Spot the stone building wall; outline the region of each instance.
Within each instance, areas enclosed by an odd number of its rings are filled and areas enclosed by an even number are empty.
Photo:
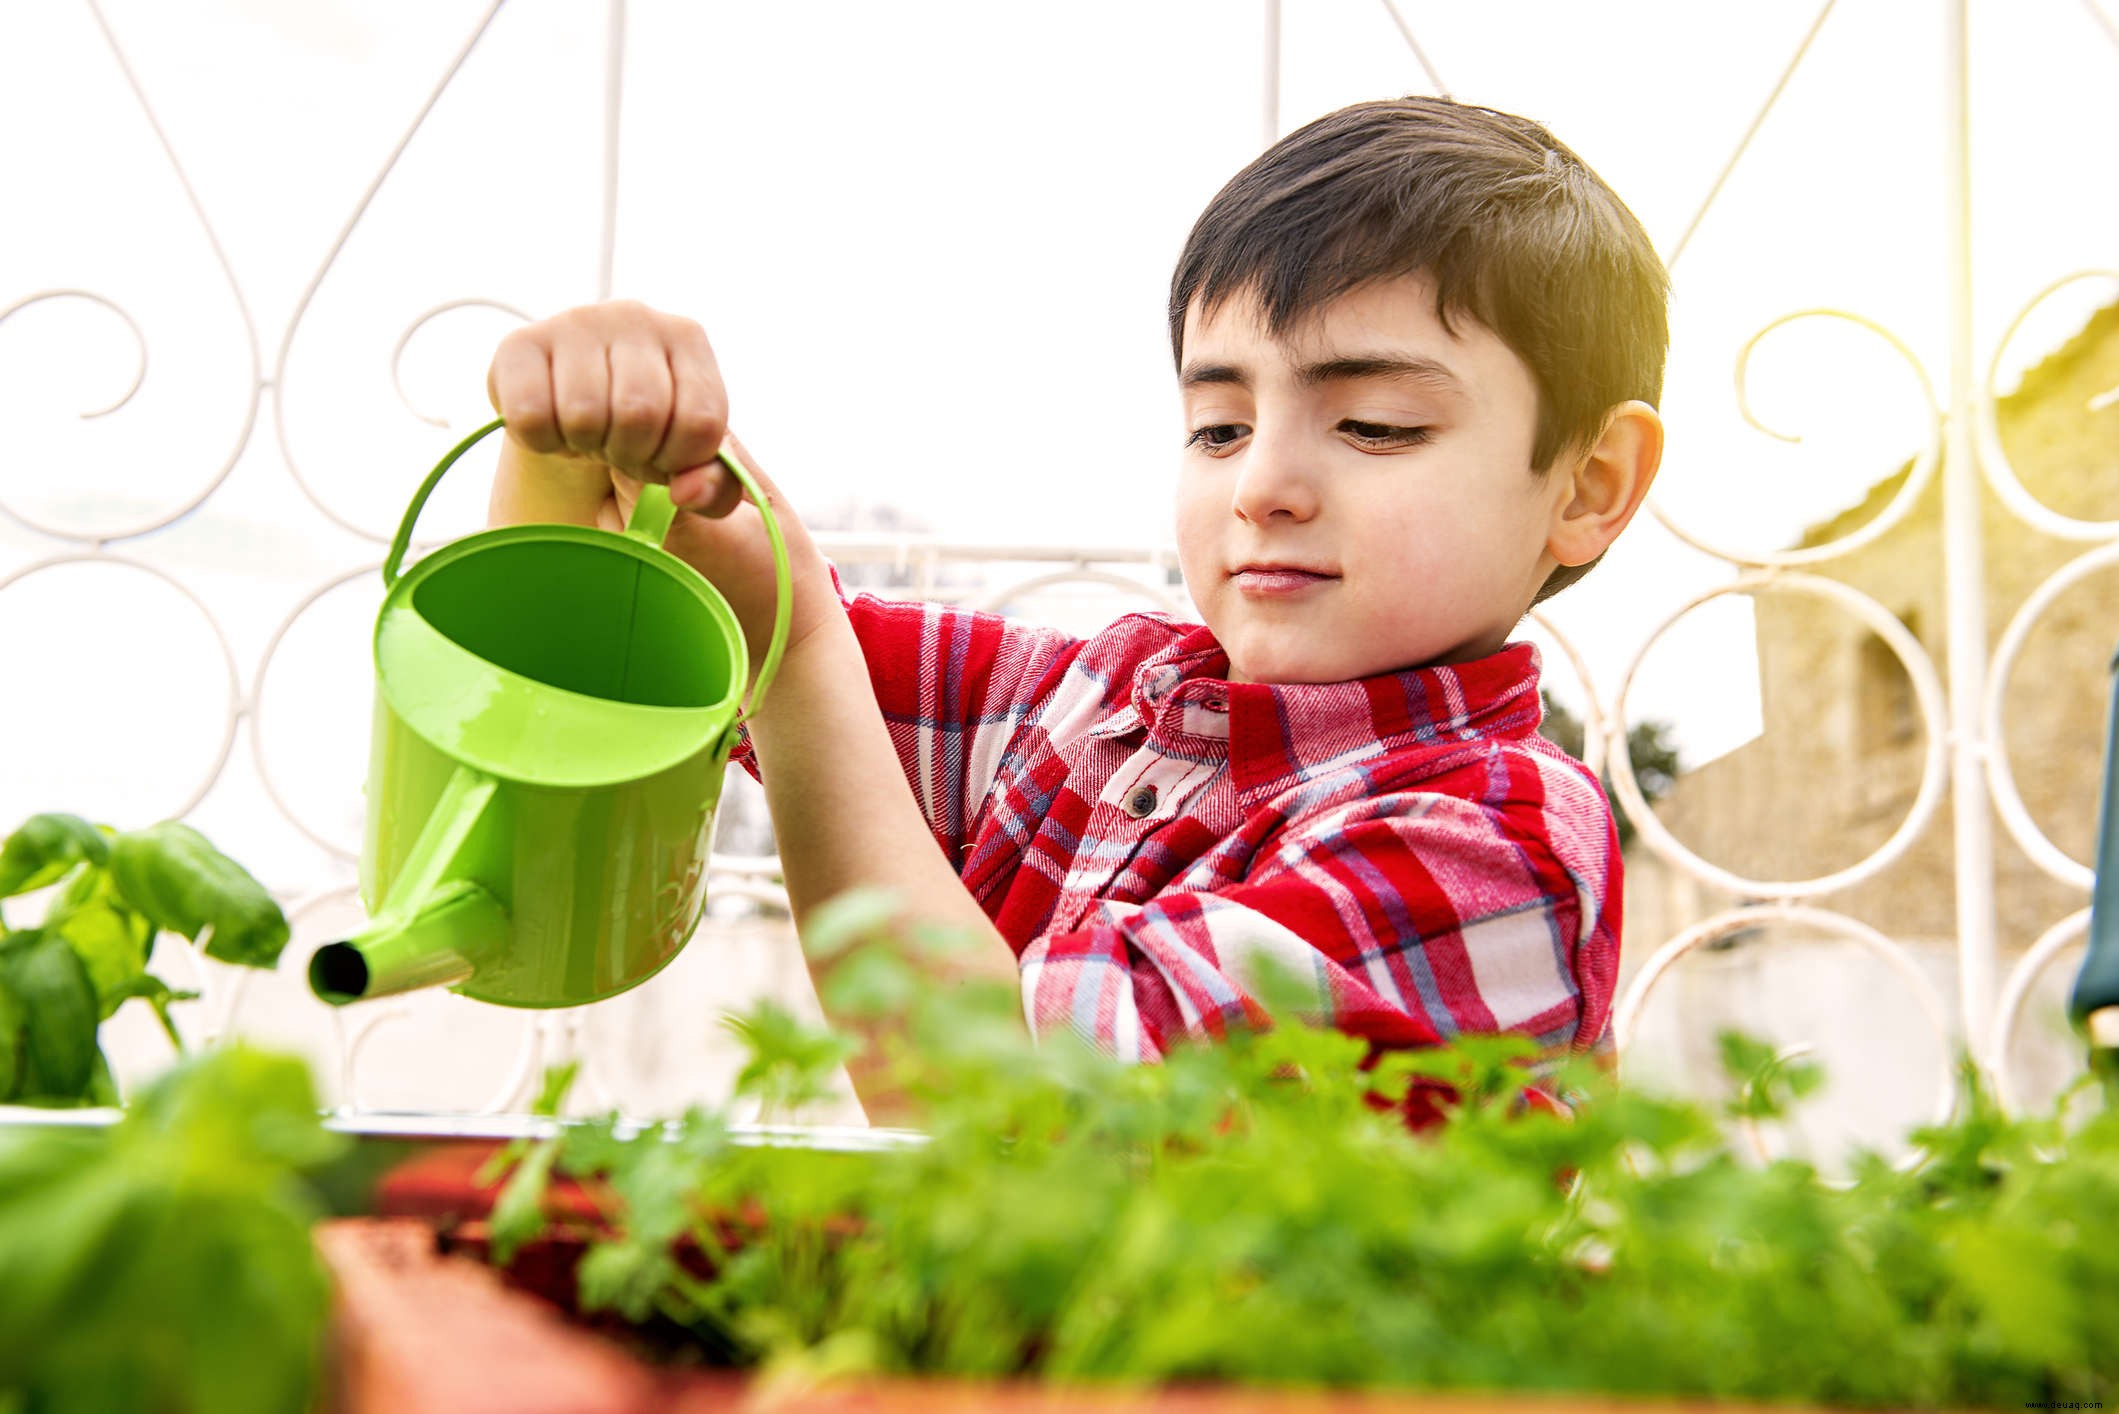
[[[1759,880],[1807,878],[1848,866],[1880,846],[1905,819],[1918,787],[1927,733],[1909,680],[1885,642],[1833,604],[1805,595],[1773,592],[1754,597],[1764,730],[1752,743],[1682,775],[1657,811],[1676,836],[1714,863]],[[2111,680],[2107,671],[2119,634],[2119,572],[2105,571],[2078,584],[2050,609],[2014,667],[2006,701],[2009,756],[2028,809],[2052,840],[2079,860],[2091,858]],[[2099,396],[2119,387],[2119,304],[2099,311],[2069,343],[2033,369],[1997,410],[2003,442],[2028,489],[2050,507],[2082,519],[2119,519],[2119,401]],[[1939,475],[1900,524],[1869,546],[1805,569],[1846,583],[1875,598],[1912,630],[1947,680]],[[1947,799],[1907,854],[1882,876],[1817,900],[1923,949],[1950,948],[1956,927],[1951,814]],[[1630,975],[1663,940],[1737,900],[1668,866],[1636,838],[1627,855],[1626,972]],[[2057,539],[2022,524],[1988,492],[1984,520],[1990,649],[2037,585],[2089,546]],[[1997,934],[2007,957],[2087,901],[2083,892],[2052,880],[2032,863],[1995,819]],[[1807,532],[1805,545],[1844,537],[1879,513],[1901,487],[1910,464],[1872,487],[1859,505]]]

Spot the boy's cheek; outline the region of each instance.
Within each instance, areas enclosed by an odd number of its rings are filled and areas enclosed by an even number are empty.
[[[1218,560],[1218,547],[1213,537],[1197,524],[1196,518],[1189,518],[1181,514],[1175,528],[1179,568],[1188,588],[1196,600],[1216,575],[1215,566]]]

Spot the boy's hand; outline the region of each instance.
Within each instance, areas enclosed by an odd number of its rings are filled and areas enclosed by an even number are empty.
[[[704,330],[695,322],[626,300],[572,309],[508,334],[498,347],[488,376],[489,398],[507,423],[506,435],[535,456],[627,475],[636,481],[668,484],[685,472],[713,465],[729,422],[725,387]],[[741,494],[732,478],[700,476],[679,481],[679,503],[712,515],[725,515]],[[711,499],[698,497],[706,481],[713,482]]]
[[[756,667],[770,640],[776,589],[769,544],[756,508],[744,503],[742,487],[715,458],[724,440],[765,490],[786,539],[794,582],[791,646],[838,609],[825,563],[776,486],[728,430],[727,393],[705,333],[697,323],[627,300],[569,310],[512,332],[501,341],[488,374],[489,398],[507,424],[494,495],[495,522],[547,519],[588,521],[621,531],[644,484],[664,483],[681,509],[664,545],[716,585],[738,613]]]

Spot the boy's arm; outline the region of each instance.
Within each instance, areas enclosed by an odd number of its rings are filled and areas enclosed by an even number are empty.
[[[972,972],[1014,977],[1014,953],[957,876],[952,861],[937,845],[877,703],[861,643],[843,609],[787,653],[762,709],[750,722],[751,739],[779,841],[784,879],[798,931],[816,907],[849,888],[885,887],[898,896],[901,922],[942,925],[978,939]]]
[[[901,771],[911,789],[935,844],[959,874],[1011,742],[1023,724],[1038,713],[1084,644],[1072,635],[986,612],[933,602],[889,599],[866,593],[850,594],[840,585],[839,597],[863,653],[867,675]],[[757,775],[759,768],[746,740],[733,758]]]

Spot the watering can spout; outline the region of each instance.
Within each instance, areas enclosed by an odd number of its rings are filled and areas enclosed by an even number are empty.
[[[452,880],[409,911],[380,918],[349,938],[320,947],[310,961],[309,976],[313,991],[326,1002],[341,1004],[433,986],[452,986],[470,979],[480,960],[505,947],[511,934],[507,912],[489,890],[473,881]]]
[[[498,856],[506,839],[504,802],[493,778],[467,768],[457,768],[417,831],[384,898],[375,901],[371,921],[352,935],[317,949],[307,970],[312,991],[323,1001],[336,1006],[430,986],[454,986],[468,981],[479,967],[505,954],[513,938],[509,909],[488,883],[499,875]]]

